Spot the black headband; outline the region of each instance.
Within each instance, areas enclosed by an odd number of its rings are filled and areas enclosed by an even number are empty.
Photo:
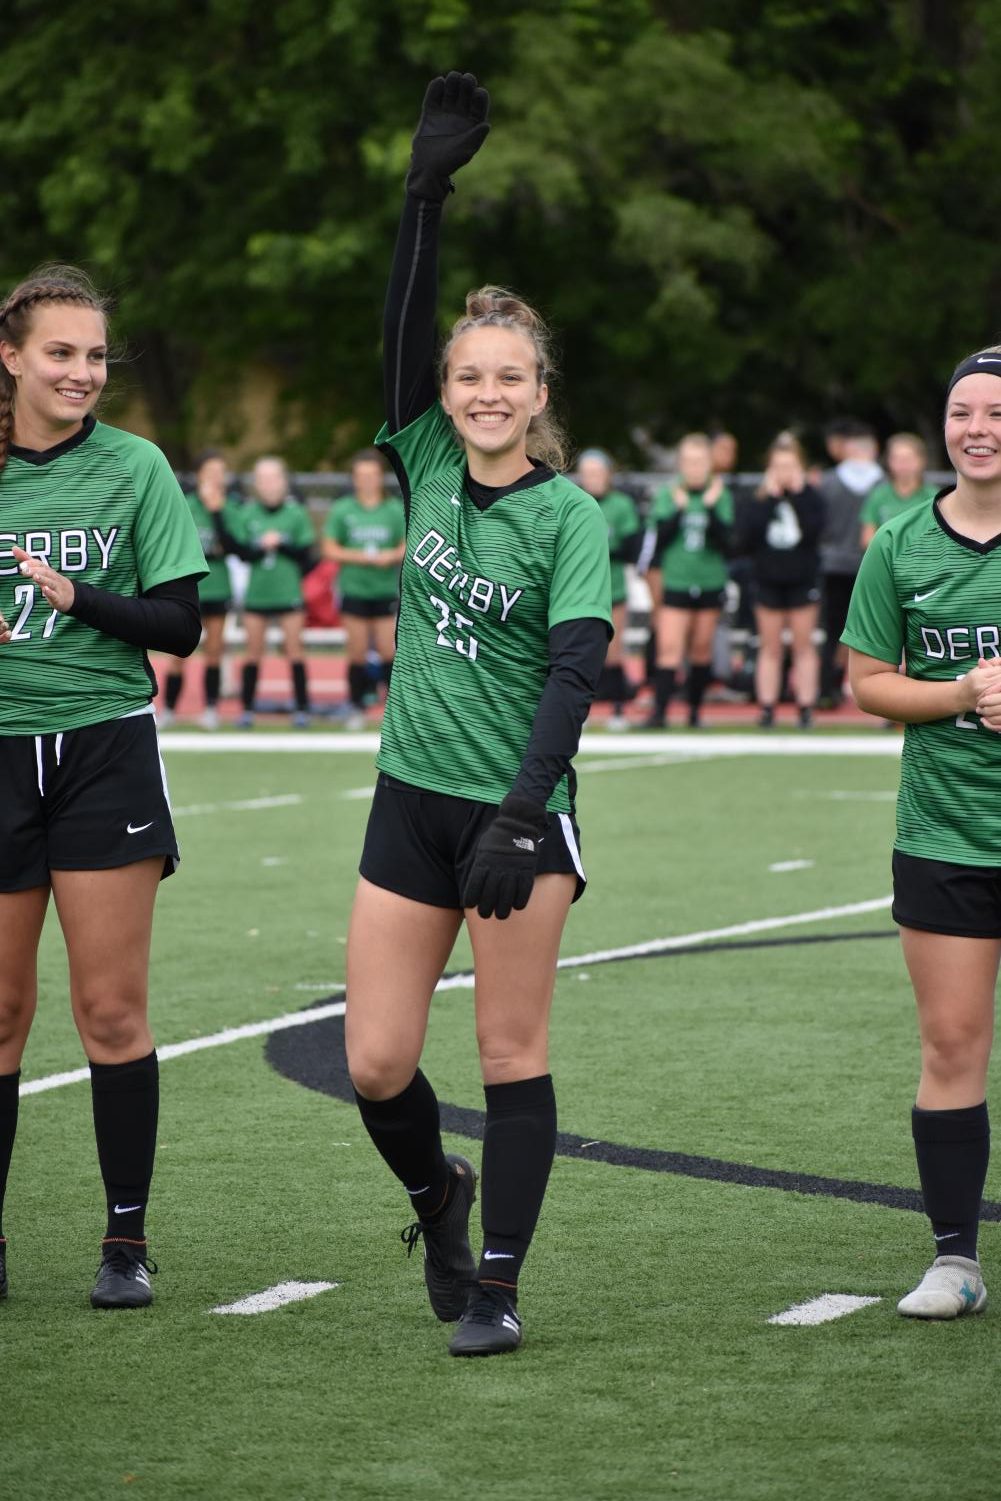
[[[971,374],[985,374],[994,375],[1001,379],[1001,352],[994,353],[987,352],[972,355],[958,365],[951,376],[946,394],[947,400],[958,381]]]

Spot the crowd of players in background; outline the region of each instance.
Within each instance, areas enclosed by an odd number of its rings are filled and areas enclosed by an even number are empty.
[[[826,428],[827,468],[810,464],[796,435],[782,431],[769,446],[761,476],[739,473],[737,440],[727,431],[685,434],[671,456],[672,479],[651,484],[634,474],[618,476],[613,456],[596,447],[581,451],[572,478],[599,501],[608,524],[615,630],[593,712],[612,730],[666,727],[675,698],[683,697],[683,723],[697,729],[705,701],[754,705],[757,725],[772,728],[781,704],[789,702],[792,722],[809,729],[815,709],[838,710],[845,701],[846,651],[839,643],[861,558],[878,527],[907,507],[930,503],[936,489],[926,481],[926,444],[915,433],[897,432],[881,447],[871,427],[844,418]],[[287,465],[276,455],[259,458],[246,482],[229,473],[221,453],[208,450],[198,461],[187,495],[211,571],[200,588],[204,630],[201,668],[188,664],[187,672],[200,679],[201,726],[218,728],[228,621],[238,624],[232,654],[240,661],[238,726],[250,730],[260,709],[288,710],[295,728],[308,728],[313,713],[303,632],[306,625],[342,628],[346,663],[346,693],[323,707],[353,730],[377,719],[392,670],[399,570],[404,546],[403,508],[380,452],[367,447],[351,460],[349,492],[335,497],[319,527],[292,488]],[[257,702],[257,686],[270,628],[289,665],[289,700]],[[166,661],[159,721],[173,723],[184,684],[182,661]]]

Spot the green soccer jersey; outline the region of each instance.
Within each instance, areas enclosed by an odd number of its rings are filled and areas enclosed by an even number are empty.
[[[199,584],[199,600],[204,603],[227,603],[232,593],[229,573],[225,558],[225,549],[220,541],[213,523],[213,513],[205,505],[197,493],[188,493],[186,497],[205,557],[208,571]],[[234,519],[239,503],[227,498],[220,513],[225,526],[231,533],[236,524]]]
[[[607,527],[609,548],[611,552],[619,551],[623,543],[640,532],[640,524],[634,504],[628,495],[616,490],[611,490],[597,500]],[[627,595],[625,562],[613,558],[610,565],[611,573],[611,598],[613,605],[624,602]]]
[[[279,532],[284,544],[296,549],[311,547],[315,540],[312,523],[305,508],[300,502],[289,499],[276,507],[268,507],[255,500],[234,509],[230,530],[236,539],[252,548],[260,548],[262,536],[269,532]],[[248,611],[297,611],[303,605],[302,576],[298,561],[275,548],[252,561],[244,604]]]
[[[724,555],[713,543],[709,535],[709,511],[703,503],[702,492],[690,490],[685,508],[677,507],[670,487],[664,487],[655,494],[650,515],[652,523],[670,519],[680,512],[679,531],[663,551],[658,564],[662,574],[662,585],[665,590],[707,593],[723,589],[727,580],[727,568]],[[724,487],[714,508],[722,524],[732,525],[734,517],[734,503],[730,491]]]
[[[150,701],[154,685],[144,651],[52,610],[38,588],[22,577],[11,549],[17,544],[69,579],[130,597],[173,579],[205,575],[206,565],[184,496],[163,454],[147,440],[98,422],[88,422],[80,433],[46,454],[23,458],[14,449],[0,475],[0,609],[12,628],[12,640],[0,648],[0,735],[39,735],[64,731],[130,714]]]
[[[980,545],[953,532],[940,516],[937,504],[910,507],[878,530],[865,554],[853,592],[842,641],[857,651],[893,665],[904,657],[907,675],[917,680],[940,681],[958,678],[976,666],[979,658],[1001,657],[1001,549],[993,544]],[[1001,777],[1001,736],[983,728],[973,710],[931,722],[906,725],[898,800],[896,848],[911,855],[976,866],[1001,866],[1001,818],[998,813],[998,788]]]
[[[889,480],[876,485],[864,500],[859,516],[860,525],[872,524],[877,528],[911,507],[930,504],[936,493],[934,486],[922,485],[911,496],[901,496]]]
[[[346,548],[372,555],[395,547],[405,539],[405,515],[402,501],[395,497],[387,497],[374,507],[363,506],[354,496],[347,496],[333,503],[324,528],[324,535]],[[365,600],[385,600],[389,606],[399,594],[399,565],[380,566],[345,563],[339,567],[338,582],[342,596]]]
[[[611,623],[607,527],[596,501],[564,477],[549,474],[537,484],[519,488],[480,511],[465,492],[466,460],[438,403],[407,427],[390,436],[385,426],[376,440],[405,474],[410,494],[406,550],[402,570],[398,643],[377,764],[384,771],[416,786],[497,805],[512,788],[529,742],[533,719],[548,673],[548,633],[556,624],[591,617]],[[569,811],[571,796],[564,776],[547,803],[552,811]]]

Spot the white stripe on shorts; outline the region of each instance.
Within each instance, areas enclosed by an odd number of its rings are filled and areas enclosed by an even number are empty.
[[[40,795],[44,797],[43,770],[42,747],[42,736],[35,736],[34,739],[36,759],[37,777],[37,781]]]
[[[582,883],[586,884],[587,878],[582,865],[579,849],[574,836],[572,821],[568,814],[561,812],[558,815],[564,834],[565,840],[578,876]]]

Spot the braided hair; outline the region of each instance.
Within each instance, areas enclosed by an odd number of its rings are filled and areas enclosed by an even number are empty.
[[[552,341],[548,328],[539,314],[529,305],[513,293],[501,287],[488,285],[467,294],[465,314],[454,323],[440,358],[440,380],[443,384],[447,374],[449,356],[457,339],[471,330],[483,327],[509,328],[526,336],[535,350],[538,384],[548,383],[553,373]],[[548,406],[530,420],[526,441],[527,453],[557,471],[565,470],[569,460],[568,441],[552,409]]]
[[[0,339],[20,349],[31,329],[34,310],[42,303],[67,303],[90,308],[107,318],[107,303],[85,274],[75,267],[49,263],[40,267],[11,291],[0,305]],[[6,464],[13,433],[16,381],[0,361],[0,472]]]

